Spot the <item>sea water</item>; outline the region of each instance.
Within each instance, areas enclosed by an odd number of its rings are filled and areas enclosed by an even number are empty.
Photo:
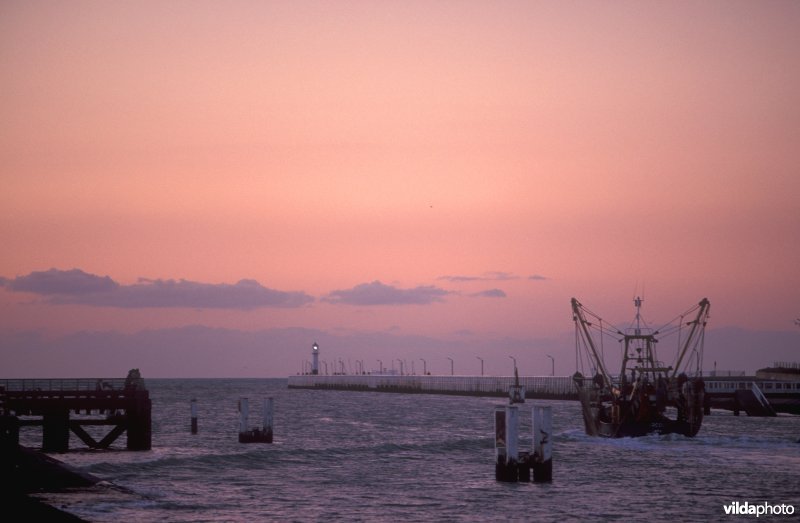
[[[98,451],[80,450],[83,444],[72,435],[71,451],[54,457],[103,479],[107,484],[90,492],[45,495],[50,501],[87,520],[100,522],[347,521],[720,521],[752,516],[726,515],[725,506],[738,502],[792,505],[794,514],[758,518],[762,520],[800,520],[800,416],[753,418],[715,410],[705,418],[700,433],[694,438],[673,435],[612,439],[585,436],[578,402],[530,400],[521,405],[521,450],[530,450],[530,407],[537,404],[553,406],[553,482],[544,484],[497,482],[494,473],[494,408],[507,404],[507,399],[418,394],[288,389],[286,379],[224,379],[149,380],[145,380],[152,399],[152,451],[124,451],[124,435],[116,443],[117,450]],[[266,397],[274,398],[274,444],[238,443],[238,399],[249,397],[251,427],[261,425],[261,405]],[[25,428],[22,444],[40,445],[40,429]],[[199,433],[190,434],[191,398],[197,399]]]

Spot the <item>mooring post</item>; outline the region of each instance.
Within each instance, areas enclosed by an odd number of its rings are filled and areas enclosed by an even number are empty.
[[[532,413],[533,449],[533,461],[532,466],[534,483],[552,481],[552,407],[548,406],[534,406]]]
[[[263,425],[262,429],[267,443],[273,443],[273,398],[269,397],[265,399],[263,407]]]
[[[239,401],[239,411],[240,415],[239,426],[239,433],[240,435],[244,434],[248,432],[249,401],[247,397],[242,397]]]
[[[506,447],[506,413],[504,407],[496,407],[494,412],[495,432],[495,475],[497,481],[505,481]]]
[[[519,478],[519,462],[518,439],[519,414],[518,407],[514,405],[495,408],[495,444],[496,466],[495,473],[497,481],[517,482]]]
[[[518,442],[519,434],[519,408],[515,405],[508,405],[506,408],[506,423],[507,445],[506,467],[507,481],[518,481],[518,468],[519,460]]]
[[[194,397],[191,400],[191,434],[198,434],[197,408],[197,401]]]

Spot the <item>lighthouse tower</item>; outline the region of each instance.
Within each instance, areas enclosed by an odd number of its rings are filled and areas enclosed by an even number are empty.
[[[318,366],[319,346],[315,341],[312,347],[312,375],[318,375],[319,373]]]

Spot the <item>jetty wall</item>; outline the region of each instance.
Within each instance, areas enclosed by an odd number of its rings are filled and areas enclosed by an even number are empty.
[[[381,392],[444,394],[475,396],[508,396],[510,387],[515,384],[515,376],[457,376],[435,375],[394,375],[378,374],[356,375],[309,375],[288,376],[288,388],[376,391]],[[577,399],[577,394],[571,376],[519,376],[519,383],[525,390],[526,398],[539,399]]]

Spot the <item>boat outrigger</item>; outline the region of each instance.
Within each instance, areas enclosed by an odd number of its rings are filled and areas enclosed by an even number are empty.
[[[579,367],[573,378],[578,391],[586,433],[591,436],[614,437],[635,437],[654,433],[661,434],[675,433],[690,437],[695,436],[700,429],[704,412],[705,388],[702,376],[702,351],[705,327],[709,316],[710,302],[705,298],[689,310],[659,329],[648,328],[641,317],[642,298],[637,297],[634,301],[636,309],[635,325],[623,331],[609,325],[572,297],[573,320],[576,326],[576,357]],[[613,336],[622,346],[622,363],[619,375],[612,376],[606,367],[602,342],[604,336]],[[656,348],[659,338],[678,333],[678,349],[673,363],[668,366],[658,360]],[[593,338],[592,330],[600,336],[600,347]],[[581,374],[580,369],[589,371],[588,375]]]

